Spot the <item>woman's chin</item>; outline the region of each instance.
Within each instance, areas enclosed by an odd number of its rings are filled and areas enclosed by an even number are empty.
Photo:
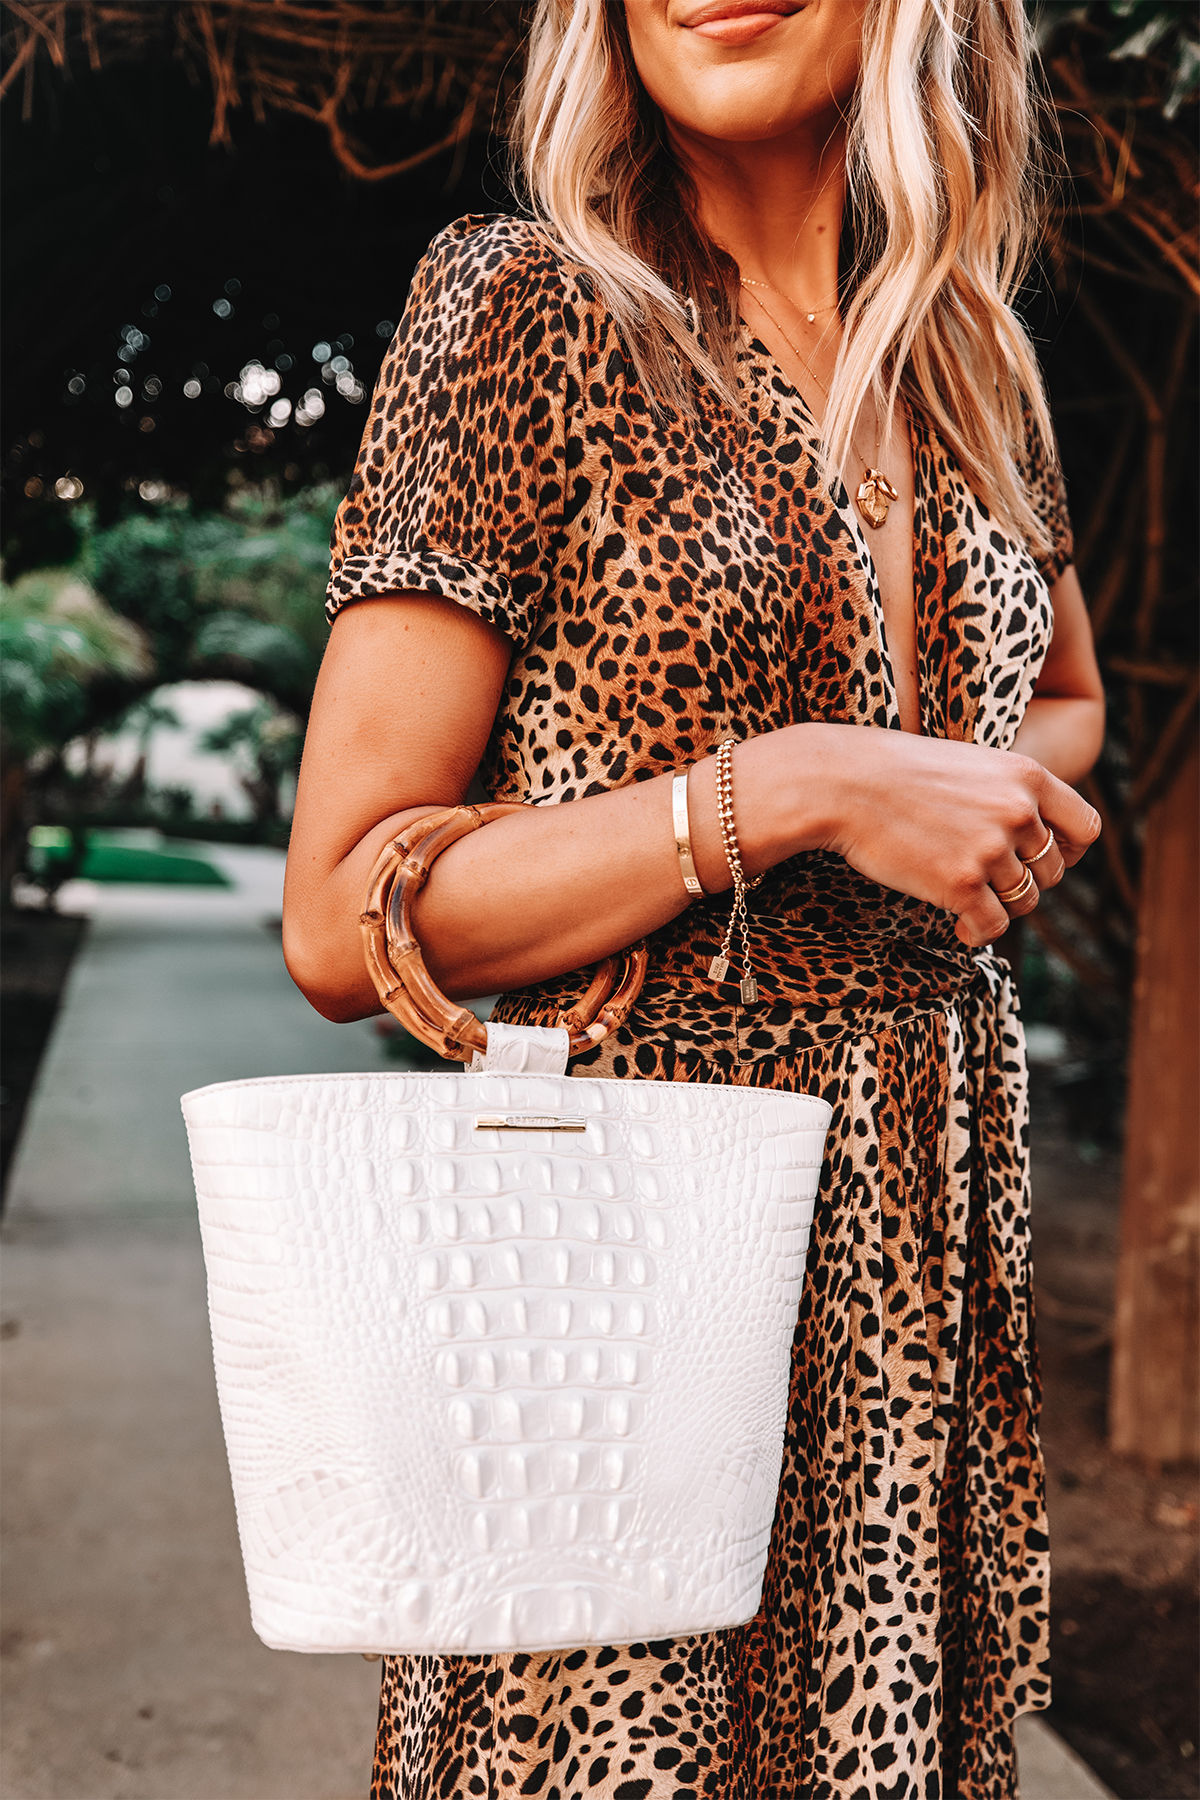
[[[748,61],[723,70],[708,72],[708,77],[698,84],[686,108],[682,106],[671,122],[676,130],[718,144],[767,144],[811,125],[813,109],[802,101],[792,105],[787,83],[780,81],[770,63],[764,67]]]

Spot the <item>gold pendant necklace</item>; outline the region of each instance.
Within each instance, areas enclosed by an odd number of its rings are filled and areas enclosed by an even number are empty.
[[[839,303],[836,301],[810,310],[802,305],[797,309],[803,313],[808,323],[813,323],[817,314],[835,310]],[[774,293],[780,293],[771,284],[753,280],[749,278],[739,278],[742,285],[752,287],[761,287]]]
[[[891,504],[899,499],[899,492],[880,470],[867,466],[862,480],[855,495],[857,505],[867,523],[874,529],[882,527],[886,522]]]
[[[899,491],[883,472],[869,463],[852,438],[851,447],[864,465],[864,474],[855,494],[855,501],[864,520],[873,529],[880,529],[886,522],[891,504],[900,498]],[[763,311],[816,384],[827,403],[828,392],[810,363],[765,305],[757,301]],[[764,287],[773,292],[778,292],[765,283],[740,278],[741,286]],[[829,308],[807,313],[806,317],[811,323],[817,311]]]

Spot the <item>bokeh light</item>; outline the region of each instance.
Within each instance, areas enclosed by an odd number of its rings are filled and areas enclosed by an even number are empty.
[[[296,424],[303,427],[315,425],[324,415],[326,409],[324,399],[319,389],[312,387],[306,391],[295,415]]]
[[[22,191],[22,234],[39,240],[37,300],[23,299],[22,340],[34,341],[61,306],[45,368],[22,367],[5,400],[25,439],[21,457],[12,434],[5,469],[11,494],[25,508],[24,482],[38,478],[54,512],[53,481],[68,466],[81,474],[99,517],[116,518],[124,497],[140,508],[136,483],[153,475],[208,506],[230,482],[280,480],[286,466],[299,467],[301,486],[338,478],[352,466],[370,392],[416,259],[451,216],[482,210],[476,184],[488,156],[483,140],[473,145],[453,196],[421,173],[406,189],[398,211],[390,187],[347,186],[329,160],[324,129],[258,130],[248,110],[233,120],[240,164],[232,187],[213,177],[209,99],[184,78],[175,51],[148,39],[139,69],[99,75],[97,89],[120,94],[124,80],[144,83],[148,113],[115,99],[111,118],[92,116],[91,79],[61,94],[66,125],[40,113],[48,98],[39,89],[20,170],[10,161],[14,189]],[[47,454],[35,457],[27,439],[45,408]],[[278,435],[270,452],[252,458],[251,426]],[[347,229],[354,241],[375,244],[370,259],[344,257]],[[280,378],[278,388],[242,370],[254,360]],[[79,51],[77,8],[67,8],[67,36]],[[60,197],[79,194],[78,201],[58,219]],[[125,22],[144,7],[116,7]]]
[[[233,396],[249,409],[261,407],[266,401],[279,393],[281,385],[281,377],[276,370],[266,368],[255,358],[241,369],[237,393]]]

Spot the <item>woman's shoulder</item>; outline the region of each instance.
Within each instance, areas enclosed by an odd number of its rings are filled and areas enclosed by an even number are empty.
[[[425,307],[461,309],[474,315],[485,303],[491,311],[501,291],[517,302],[561,304],[568,296],[591,299],[590,284],[559,252],[546,232],[530,218],[503,214],[468,214],[451,223],[434,238],[414,278],[414,296]]]

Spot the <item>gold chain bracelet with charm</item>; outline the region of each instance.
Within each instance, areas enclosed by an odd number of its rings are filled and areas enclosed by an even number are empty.
[[[751,963],[746,895],[761,884],[763,875],[748,880],[743,869],[734,820],[732,778],[733,752],[737,739],[729,738],[719,746],[716,756],[716,790],[718,813],[724,849],[734,886],[734,896],[726,932],[720,951],[712,960],[709,969],[709,980],[718,983],[724,982],[728,974],[735,930],[740,931],[743,971],[740,987],[741,1003],[748,1006],[758,1004],[759,992]]]

